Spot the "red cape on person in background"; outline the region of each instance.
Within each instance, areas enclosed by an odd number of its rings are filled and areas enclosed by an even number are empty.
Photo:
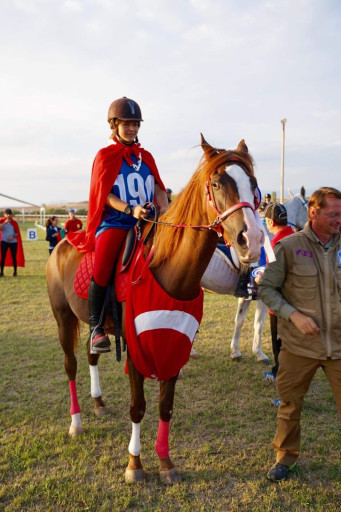
[[[124,157],[129,162],[131,153],[138,157],[140,152],[142,159],[149,168],[160,187],[165,191],[165,187],[161,179],[153,157],[149,152],[140,147],[136,143],[132,146],[125,146],[117,142],[100,150],[96,156],[93,165],[90,185],[89,204],[86,227],[86,231],[74,232],[69,232],[66,236],[67,240],[80,252],[88,252],[94,250],[95,240],[95,233],[100,221],[107,198],[113,186],[121,168]]]
[[[16,233],[18,234],[17,239],[17,266],[20,267],[25,267],[25,260],[22,241],[21,236],[20,230],[17,222],[13,219],[11,219],[10,223],[11,223]],[[6,256],[5,262],[5,266],[13,266],[13,263],[11,254],[10,250],[8,250]],[[4,223],[6,219],[5,217],[0,219],[0,224]],[[1,230],[0,232],[0,242],[1,240]]]

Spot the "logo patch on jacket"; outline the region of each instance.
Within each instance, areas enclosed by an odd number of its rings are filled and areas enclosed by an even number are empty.
[[[313,253],[311,251],[303,250],[300,249],[296,251],[296,255],[300,255],[300,254],[306,257],[312,258],[313,257]]]

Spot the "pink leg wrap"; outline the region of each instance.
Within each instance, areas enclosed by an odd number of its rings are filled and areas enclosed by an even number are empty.
[[[165,459],[169,457],[169,445],[168,441],[169,437],[169,432],[170,422],[165,422],[161,419],[159,419],[159,424],[156,444],[155,445],[156,452],[159,458],[161,459]]]
[[[82,412],[81,411],[78,401],[77,394],[76,385],[76,381],[69,381],[69,388],[71,401],[70,414],[72,415],[78,413]]]

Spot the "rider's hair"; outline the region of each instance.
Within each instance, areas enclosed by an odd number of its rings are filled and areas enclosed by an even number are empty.
[[[53,216],[49,218],[46,222],[46,228],[47,228],[52,225],[52,223],[57,217],[55,216]]]
[[[308,206],[308,219],[312,221],[310,211],[313,206],[318,209],[320,209],[326,206],[326,198],[334,198],[341,199],[341,191],[332,187],[322,187],[317,190],[309,197]]]

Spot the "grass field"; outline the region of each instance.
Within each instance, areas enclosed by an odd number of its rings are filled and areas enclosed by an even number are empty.
[[[18,279],[12,278],[12,269],[5,269],[5,276],[0,282],[1,403],[0,408],[0,511],[129,511],[162,512],[184,511],[246,511],[255,512],[278,511],[303,511],[336,512],[341,510],[341,452],[340,425],[334,401],[322,371],[317,373],[306,399],[302,423],[302,452],[297,469],[288,481],[278,484],[268,482],[265,475],[274,458],[271,441],[275,431],[276,411],[270,400],[276,396],[274,386],[262,378],[263,367],[251,355],[253,317],[249,316],[243,331],[241,349],[245,358],[238,364],[229,359],[229,343],[232,336],[236,302],[233,298],[209,294],[205,295],[205,313],[196,347],[199,358],[188,363],[184,370],[185,378],[177,384],[170,440],[171,456],[182,476],[182,483],[167,488],[159,482],[157,457],[154,450],[158,421],[158,383],[146,380],[147,411],[141,427],[142,458],[147,474],[147,483],[134,486],[126,485],[124,481],[131,427],[129,415],[129,383],[124,371],[124,362],[117,363],[113,353],[101,356],[99,366],[103,398],[111,413],[100,420],[94,415],[85,345],[87,329],[82,327],[78,359],[77,385],[85,434],[74,440],[69,439],[68,430],[70,424],[68,384],[63,364],[63,353],[58,343],[56,325],[49,306],[45,281],[45,268],[48,255],[48,245],[41,230],[39,242],[24,241],[26,269],[18,268]],[[268,323],[263,336],[263,351],[271,355]],[[22,226],[23,240],[30,224]]]

